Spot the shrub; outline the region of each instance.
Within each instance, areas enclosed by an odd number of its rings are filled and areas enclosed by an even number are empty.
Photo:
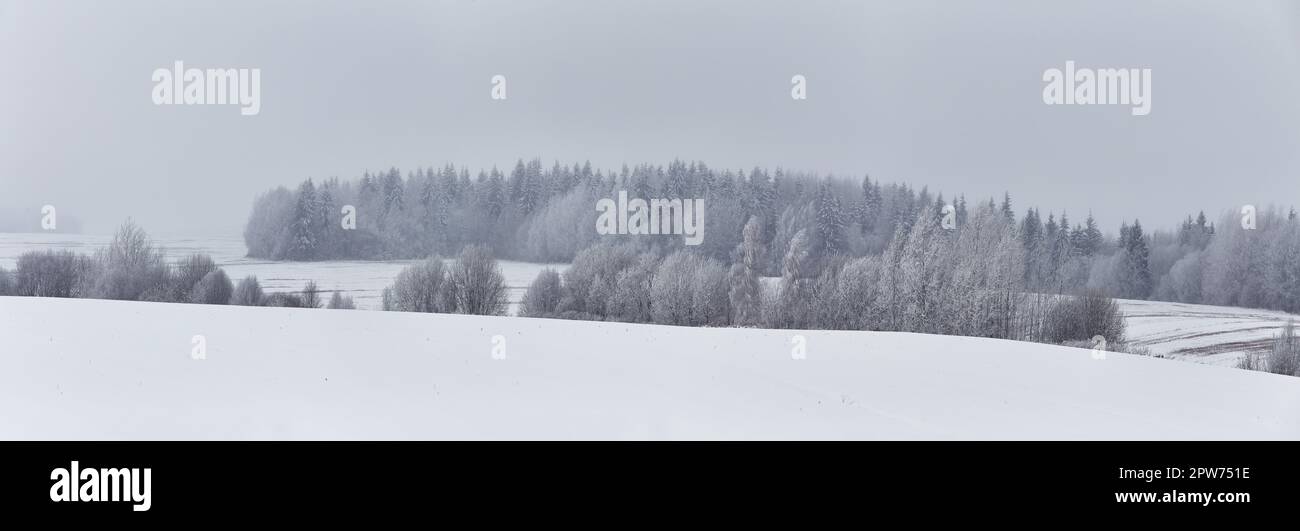
[[[1095,292],[1090,292],[1082,295],[1060,297],[1048,311],[1044,326],[1044,342],[1061,343],[1068,341],[1083,341],[1099,335],[1105,338],[1109,344],[1123,343],[1125,327],[1122,314],[1115,300],[1101,295]]]
[[[117,232],[108,248],[96,253],[96,260],[101,269],[90,295],[96,298],[120,300],[141,300],[144,293],[152,288],[169,285],[169,267],[162,252],[154,248],[147,234],[129,219]]]
[[[323,303],[321,299],[319,290],[316,283],[313,281],[308,281],[306,284],[302,293],[303,308],[321,308]]]
[[[297,293],[287,293],[279,292],[268,295],[265,299],[265,306],[270,307],[301,308],[305,306],[302,299]]]
[[[1266,368],[1271,373],[1295,376],[1300,376],[1300,339],[1296,335],[1295,325],[1294,321],[1288,321],[1284,326],[1279,336],[1274,339],[1271,350],[1267,355]]]
[[[570,267],[563,274],[565,297],[560,306],[561,313],[588,314],[603,316],[607,314],[606,303],[611,296],[619,273],[633,264],[638,260],[639,254],[636,248],[630,244],[618,245],[602,243],[588,248],[578,253]]]
[[[163,284],[149,287],[140,295],[138,300],[150,302],[178,302],[187,303],[191,302],[191,294],[187,292],[179,296],[177,295],[173,275],[169,273],[167,282]]]
[[[8,295],[12,294],[13,288],[13,282],[10,273],[3,268],[0,268],[0,296]]]
[[[635,264],[617,274],[611,300],[606,304],[610,319],[627,322],[651,322],[652,302],[652,289],[655,272],[659,264],[658,258],[652,254],[646,253],[640,256]]]
[[[528,288],[520,304],[519,315],[529,317],[548,317],[555,314],[563,296],[563,287],[560,274],[552,268],[541,271]]]
[[[383,309],[389,311],[400,311],[434,313],[445,313],[454,309],[448,307],[448,298],[446,294],[446,272],[442,261],[436,256],[423,262],[411,265],[401,271],[392,286],[385,289],[384,296]]]
[[[222,269],[216,269],[206,274],[193,288],[189,298],[190,302],[198,304],[217,304],[224,305],[229,303],[232,297],[233,289],[232,282]]]
[[[1236,365],[1236,368],[1254,371],[1267,371],[1267,361],[1265,355],[1258,353],[1247,352],[1239,359]]]
[[[99,272],[97,266],[89,259],[69,251],[59,251],[47,250],[26,252],[19,256],[10,289],[13,295],[45,297],[71,297],[86,296],[86,292]]]
[[[699,261],[696,256],[687,252],[675,252],[664,259],[657,269],[652,282],[651,298],[653,302],[651,313],[653,322],[662,324],[691,325],[694,320],[692,315],[693,305],[693,294],[692,275]]]
[[[477,315],[505,315],[508,305],[508,297],[504,278],[491,252],[485,245],[471,245],[462,250],[448,275],[449,288],[453,296],[456,312]]]
[[[693,295],[692,300],[692,312],[694,320],[697,326],[726,326],[730,323],[731,313],[729,297],[728,269],[720,262],[709,258],[701,257],[701,263],[692,278]]]
[[[831,328],[843,328],[855,330],[875,330],[880,328],[884,319],[880,297],[879,283],[882,274],[880,258],[872,256],[853,259],[844,265],[838,277],[835,296],[836,322]]]
[[[196,286],[206,275],[218,269],[215,261],[207,254],[193,254],[179,261],[172,269],[171,281],[172,287],[172,300],[178,302],[189,302]]]
[[[718,262],[687,251],[678,251],[665,258],[656,271],[651,288],[652,301],[651,316],[655,323],[692,326],[715,326],[728,324],[730,313],[728,296],[729,286],[726,268]]]
[[[250,275],[241,280],[235,288],[230,300],[228,304],[246,306],[262,306],[265,302],[265,296],[256,276]]]
[[[352,299],[353,298],[342,296],[339,291],[334,291],[326,307],[329,309],[355,309],[355,305]]]

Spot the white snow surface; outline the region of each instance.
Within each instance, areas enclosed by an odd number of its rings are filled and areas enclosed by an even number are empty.
[[[1126,338],[1132,345],[1148,349],[1151,354],[1187,361],[1234,367],[1245,353],[1264,353],[1270,351],[1273,338],[1277,337],[1288,320],[1300,321],[1300,316],[1269,310],[1138,300],[1118,300],[1120,309],[1125,314]]]
[[[0,297],[0,440],[382,439],[1300,439],[1300,379],[1215,366],[1112,353],[1096,361],[1088,350],[1012,341],[899,333],[696,328],[503,317],[171,304],[71,299]],[[206,337],[206,359],[191,359],[193,335]],[[806,337],[806,359],[793,359],[791,337]],[[492,358],[493,337],[505,338],[505,359]]]

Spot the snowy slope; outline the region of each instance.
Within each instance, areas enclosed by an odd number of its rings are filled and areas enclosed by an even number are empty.
[[[690,328],[514,318],[0,297],[0,439],[293,439],[570,438],[1137,439],[1300,439],[1300,379],[1212,366],[1116,354],[1094,361],[1087,350],[996,340],[892,333],[806,332],[807,359],[792,359],[789,331]],[[191,359],[191,338],[200,333],[207,339],[206,360]],[[492,335],[505,337],[505,359],[492,358]]]

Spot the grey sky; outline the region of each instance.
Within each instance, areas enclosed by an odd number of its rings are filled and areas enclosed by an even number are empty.
[[[1140,217],[1147,226],[1166,227],[1199,208],[1215,213],[1244,203],[1300,205],[1300,5],[1287,1],[1153,2],[905,2],[743,1],[143,2],[0,1],[0,217],[37,216],[45,203],[84,221],[88,232],[107,232],[129,215],[155,234],[238,235],[257,192],[310,177],[353,177],[368,169],[453,163],[508,168],[517,157],[588,161],[604,169],[630,163],[702,158],[714,167],[778,167],[911,183],[979,199],[1011,190],[1018,212],[1028,204],[1081,217],[1091,209],[1112,233],[1122,218]],[[1041,101],[1043,70],[1063,67],[1067,59],[1084,67],[1153,69],[1152,114],[1135,118],[1125,106],[1047,106]],[[261,114],[245,118],[235,106],[154,106],[150,74],[178,59],[196,68],[261,68]],[[507,76],[508,101],[489,98],[493,74]],[[808,100],[790,99],[790,77],[807,76]]]

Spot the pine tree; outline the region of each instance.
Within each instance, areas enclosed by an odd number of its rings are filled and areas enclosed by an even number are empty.
[[[815,200],[815,208],[817,239],[823,256],[835,255],[846,251],[843,214],[839,200],[831,188],[831,183],[828,178],[822,182]]]
[[[687,173],[687,169],[685,165],[682,161],[676,159],[669,164],[667,178],[663,184],[662,197],[667,198],[688,198],[690,193],[689,186],[686,181]]]
[[[527,172],[524,163],[522,159],[518,159],[515,167],[510,175],[508,183],[508,203],[514,205],[522,204],[526,186],[525,182]]]
[[[441,192],[438,181],[431,170],[424,177],[419,196],[420,214],[420,223],[423,234],[424,243],[422,253],[426,255],[436,253],[445,249],[446,244],[447,214],[447,194]]]
[[[874,228],[874,223],[879,207],[879,200],[874,187],[868,175],[864,177],[861,184],[861,196],[858,204],[855,218],[859,225],[861,233],[866,234],[870,233]]]
[[[400,210],[404,208],[403,199],[403,183],[402,178],[398,169],[394,167],[385,175],[382,189],[384,204],[384,213],[387,214],[394,209]]]
[[[1121,228],[1121,247],[1124,253],[1123,262],[1123,271],[1124,295],[1131,298],[1144,299],[1150,295],[1152,287],[1152,281],[1149,263],[1149,249],[1140,222],[1135,220],[1133,226],[1125,226]]]
[[[1082,243],[1080,247],[1081,255],[1087,257],[1092,257],[1100,250],[1103,242],[1103,236],[1093,217],[1090,213],[1085,222]]]
[[[1022,222],[1020,231],[1022,243],[1026,250],[1033,250],[1040,244],[1043,237],[1044,228],[1038,213],[1036,209],[1031,208],[1026,210],[1025,216]]]
[[[538,157],[529,162],[525,168],[523,180],[517,205],[523,213],[530,214],[540,206],[546,199],[548,195],[548,187],[543,175],[541,161]]]
[[[1073,252],[1073,246],[1070,239],[1069,222],[1068,215],[1063,212],[1061,219],[1060,225],[1053,239],[1050,243],[1053,274],[1054,280],[1059,280],[1061,271],[1070,258]]]
[[[457,173],[453,164],[446,164],[439,175],[439,187],[442,191],[445,197],[440,206],[447,207],[457,203],[460,199],[462,191],[459,188],[457,180]]]
[[[315,227],[320,217],[318,209],[318,200],[315,187],[311,179],[307,179],[298,187],[292,219],[292,224],[289,231],[290,239],[285,256],[291,260],[311,260],[316,258],[317,236],[318,232]]]
[[[313,225],[317,249],[314,254],[319,259],[327,259],[334,258],[338,252],[339,242],[338,232],[342,229],[338,224],[339,207],[335,203],[332,189],[337,186],[337,181],[331,180],[323,183],[319,188],[317,203],[316,219]]]

